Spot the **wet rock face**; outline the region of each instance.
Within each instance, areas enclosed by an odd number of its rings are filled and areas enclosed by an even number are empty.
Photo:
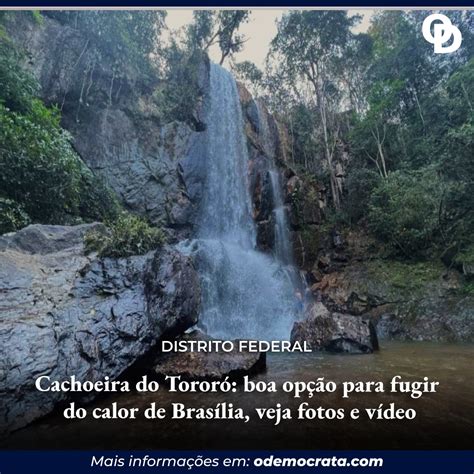
[[[144,277],[147,300],[147,310],[149,315],[157,320],[161,335],[169,337],[179,335],[191,326],[197,324],[201,301],[201,293],[198,275],[190,258],[169,247],[165,252],[157,252],[148,264]]]
[[[177,352],[161,354],[156,360],[154,369],[159,379],[169,375],[181,375],[183,379],[197,380],[201,379],[208,380],[221,379],[228,377],[231,379],[238,379],[246,375],[253,375],[264,371],[266,367],[266,360],[265,353],[240,352],[236,349],[230,352],[219,351],[207,352]],[[195,341],[209,341],[213,339],[200,331],[196,330],[188,334],[183,335],[179,340],[184,342]]]
[[[86,231],[101,225],[93,224],[72,227],[35,225],[0,238],[0,394],[2,402],[0,409],[0,432],[8,432],[52,411],[57,403],[66,399],[67,395],[59,392],[38,392],[33,384],[39,375],[51,376],[51,380],[62,380],[74,374],[78,380],[99,380],[107,376],[114,379],[154,346],[163,334],[175,334],[195,324],[198,312],[200,289],[190,259],[168,248],[147,255],[118,259],[101,259],[84,255],[83,236]]]
[[[253,216],[256,223],[258,250],[271,253],[275,243],[275,229],[274,200],[270,175],[270,171],[278,171],[282,185],[282,196],[290,232],[290,237],[295,265],[306,271],[312,270],[321,249],[320,228],[323,218],[323,210],[326,206],[325,197],[325,189],[313,179],[298,175],[292,167],[288,133],[284,125],[280,124],[267,108],[261,99],[254,99],[244,86],[239,83],[239,91],[243,112],[245,133],[247,137],[249,153],[249,183],[253,206]]]
[[[306,316],[304,320],[294,324],[291,335],[291,342],[302,342],[306,341],[313,350],[322,350],[330,352],[346,352],[355,354],[360,353],[370,353],[378,349],[378,342],[376,333],[372,324],[369,320],[356,316],[337,313],[330,313],[328,309],[321,303],[315,303],[306,310]]]

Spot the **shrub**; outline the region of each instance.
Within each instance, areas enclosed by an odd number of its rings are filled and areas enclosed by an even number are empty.
[[[70,134],[61,128],[59,110],[46,107],[43,102],[34,96],[40,89],[33,77],[20,66],[21,56],[9,41],[0,39],[0,129],[0,187],[2,196],[14,202],[34,222],[57,224],[65,224],[78,221],[81,217],[87,220],[115,219],[119,211],[119,206],[114,195],[101,180],[95,177],[72,148]]]
[[[163,51],[163,65],[161,73],[164,79],[155,90],[153,97],[154,101],[161,111],[161,120],[166,123],[176,120],[186,122],[198,130],[203,126],[196,118],[194,113],[202,94],[199,85],[198,75],[200,66],[205,58],[197,51],[190,53],[181,49],[177,44],[173,42],[170,47]]]
[[[368,218],[369,227],[375,235],[390,244],[392,248],[408,257],[418,256],[433,243],[434,236],[439,226],[439,212],[442,196],[442,188],[440,180],[435,171],[431,169],[425,169],[420,171],[405,173],[399,171],[389,174],[388,178],[381,180],[370,198]]]
[[[37,83],[32,76],[24,71],[20,65],[24,56],[15,49],[9,40],[0,36],[0,82],[1,86],[0,93],[0,101],[7,107],[18,112],[25,113],[29,111],[31,107],[31,98],[38,92],[39,88]]]
[[[118,217],[121,211],[121,207],[116,195],[107,185],[102,178],[92,173],[88,168],[84,167],[81,174],[80,185],[80,196],[78,210],[80,216],[87,221],[95,221],[100,220],[113,221]]]
[[[356,222],[366,215],[369,201],[374,188],[378,185],[381,178],[379,174],[372,170],[365,168],[356,168],[349,173],[346,183],[347,195],[346,208],[347,214],[351,222]]]
[[[460,267],[464,274],[468,276],[469,278],[474,279],[474,244],[472,244],[457,254],[454,260],[455,264]]]
[[[30,223],[29,217],[22,207],[19,204],[12,200],[3,198],[0,197],[0,234],[16,231],[24,227]]]
[[[85,237],[85,243],[86,251],[90,252],[95,251],[102,257],[113,257],[117,258],[144,254],[151,250],[161,247],[165,241],[165,237],[163,231],[159,228],[150,226],[144,219],[127,213],[123,213],[114,221],[109,223],[107,235],[96,231],[89,232]]]
[[[165,26],[164,20],[166,16],[166,12],[155,10],[131,11],[127,10],[117,11],[78,11],[57,10],[53,11],[44,11],[43,14],[53,18],[60,22],[80,31],[90,39],[94,41],[101,57],[112,57],[119,69],[126,67],[135,66],[143,74],[150,72],[151,66],[150,56],[157,51],[160,45],[160,33]]]
[[[0,187],[5,195],[23,205],[26,211],[33,220],[48,223],[59,223],[66,214],[76,214],[79,201],[81,162],[70,145],[69,134],[59,127],[59,116],[54,109],[47,109],[38,99],[33,99],[30,112],[23,114],[13,112],[0,104],[0,165],[2,172],[0,176]]]

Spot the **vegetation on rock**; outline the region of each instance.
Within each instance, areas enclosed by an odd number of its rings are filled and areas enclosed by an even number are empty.
[[[0,81],[3,85],[0,94],[0,196],[2,200],[0,233],[16,230],[30,222],[58,224],[72,223],[83,220],[89,221],[110,218],[117,214],[119,207],[115,197],[102,181],[95,177],[74,150],[71,144],[71,135],[60,126],[60,112],[54,107],[48,107],[37,97],[39,86],[33,76],[21,67],[22,55],[6,37],[0,39]]]
[[[21,206],[13,200],[0,197],[0,235],[8,232],[12,232],[24,227],[30,223],[30,218]]]
[[[85,235],[84,239],[87,252],[97,252],[100,257],[126,257],[136,255],[141,255],[161,247],[165,241],[165,237],[163,231],[159,228],[150,226],[144,219],[127,213],[122,213],[118,218],[108,223],[107,232],[92,231]]]

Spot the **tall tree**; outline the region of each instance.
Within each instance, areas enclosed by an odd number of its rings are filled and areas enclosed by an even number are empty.
[[[201,10],[193,12],[193,21],[188,28],[188,41],[191,46],[206,51],[215,43],[219,46],[221,53],[220,64],[222,65],[226,58],[230,57],[241,50],[246,40],[244,36],[238,33],[240,26],[248,20],[250,12],[246,10],[223,10],[219,11]]]
[[[358,22],[358,17],[349,17],[345,11],[293,11],[282,17],[277,26],[277,33],[271,44],[270,57],[281,64],[287,82],[299,84],[307,83],[311,86],[313,94],[312,98],[317,108],[321,126],[325,157],[329,174],[331,193],[333,202],[336,209],[340,208],[342,190],[337,178],[334,156],[339,137],[339,125],[337,115],[341,98],[338,87],[341,79],[340,67],[347,47],[353,36],[350,29]]]

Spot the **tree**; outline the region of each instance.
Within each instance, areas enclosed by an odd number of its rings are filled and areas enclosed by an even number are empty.
[[[193,22],[188,28],[187,34],[189,47],[207,51],[212,45],[217,44],[221,50],[220,66],[224,63],[225,59],[232,56],[241,50],[246,40],[244,36],[238,33],[240,26],[248,20],[250,12],[245,10],[222,10],[218,11],[202,10],[198,10],[193,13]]]
[[[353,36],[350,29],[359,21],[357,17],[349,18],[346,11],[292,11],[282,17],[277,26],[278,30],[276,35],[271,44],[270,57],[275,61],[279,62],[284,72],[286,82],[296,84],[309,83],[312,89],[314,102],[318,112],[324,147],[324,152],[328,170],[333,204],[336,209],[340,209],[342,191],[337,175],[334,160],[334,155],[339,139],[339,131],[340,125],[338,118],[339,106],[342,98],[338,86],[341,79],[340,67],[348,45]]]
[[[455,247],[459,252],[470,246],[474,248],[474,164],[472,151],[474,146],[474,59],[457,70],[448,80],[446,86],[447,99],[446,114],[450,126],[443,141],[443,149],[441,153],[440,173],[448,184],[448,192],[446,193],[444,207],[442,233],[446,248]]]
[[[261,95],[261,93],[264,87],[264,74],[253,62],[249,61],[242,61],[244,62],[234,63],[233,62],[232,69],[237,79],[244,83],[247,88],[251,91],[253,95],[257,96]]]
[[[338,69],[341,73],[341,79],[344,86],[347,90],[350,109],[361,115],[367,110],[367,90],[370,84],[368,78],[373,56],[373,40],[370,35],[361,33],[356,35],[349,39],[344,56],[340,58],[340,64]]]
[[[364,159],[368,159],[371,164],[375,165],[377,171],[382,178],[387,178],[389,170],[389,159],[387,155],[387,143],[400,125],[399,121],[394,113],[394,109],[398,109],[399,95],[403,84],[398,80],[386,81],[375,83],[372,87],[369,97],[367,98],[368,110],[365,115],[359,115],[356,120],[351,135],[351,142],[353,151],[362,154]]]
[[[0,89],[0,233],[18,229],[30,222],[53,223],[57,224],[70,222],[80,218],[91,220],[103,219],[111,216],[118,212],[118,205],[114,195],[85,165],[72,147],[70,135],[60,127],[60,114],[56,108],[47,108],[41,100],[35,97],[40,88],[34,77],[20,66],[25,58],[7,38],[0,38],[0,78],[2,85]]]
[[[135,10],[111,11],[79,11],[44,11],[45,14],[76,29],[81,30],[90,41],[94,41],[103,55],[112,56],[117,64],[117,68],[133,65],[140,69],[143,74],[152,66],[151,56],[157,53],[160,45],[159,37],[165,25],[166,11],[150,10],[139,11]]]
[[[409,258],[423,254],[432,244],[439,227],[439,211],[442,201],[443,187],[438,175],[433,168],[427,168],[414,173],[392,172],[387,179],[379,181],[371,196],[368,215],[370,229],[379,237],[392,246],[393,250]]]

